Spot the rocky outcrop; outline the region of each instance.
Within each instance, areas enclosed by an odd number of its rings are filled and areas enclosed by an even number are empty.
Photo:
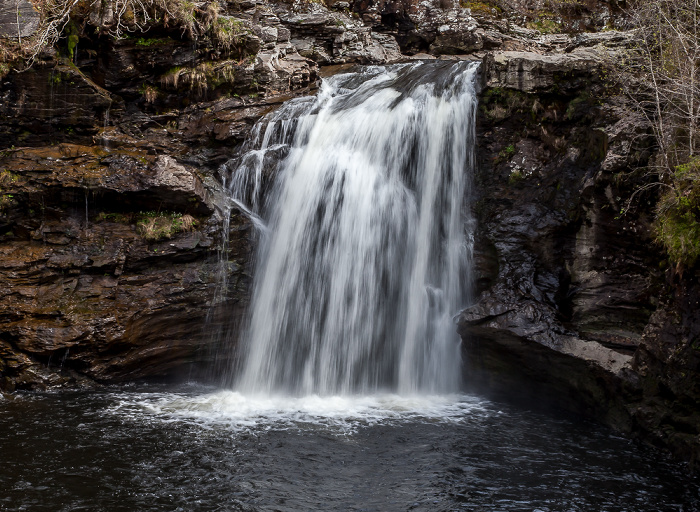
[[[389,34],[396,38],[402,52],[407,54],[426,53],[434,55],[444,55],[465,54],[502,47],[515,39],[509,32],[508,22],[493,16],[473,16],[471,9],[461,7],[450,2],[416,2],[382,1],[355,1],[354,9],[368,25],[377,31]]]
[[[489,55],[486,60],[484,73],[487,87],[503,88],[526,93],[552,93],[566,96],[584,90],[590,85],[591,77],[601,64],[600,55],[594,51],[583,49],[565,54],[535,54],[528,52],[507,51]]]
[[[0,215],[0,280],[3,284],[0,305],[2,324],[0,368],[3,389],[121,380],[150,375],[165,376],[212,355],[201,341],[207,334],[204,327],[216,293],[218,264],[217,251],[221,249],[220,213],[214,200],[219,193],[216,182],[169,156],[156,156],[139,149],[119,150],[63,144],[57,146],[11,150],[1,156],[3,199]],[[245,268],[248,248],[245,225],[234,219],[231,258],[233,287],[224,294],[230,314],[235,314],[236,304],[245,302],[247,296]]]
[[[492,50],[515,51],[538,51],[558,49],[570,41],[568,34],[578,34],[600,30],[604,28],[624,28],[625,19],[617,1],[593,0],[585,3],[551,2],[547,3],[537,0],[518,0],[458,1],[448,0],[430,1],[404,0],[355,0],[352,4],[352,9],[361,16],[362,20],[378,32],[390,34],[396,38],[403,53],[412,54],[428,53],[433,55],[478,53],[481,57],[483,52]],[[335,2],[336,6],[346,2]]]
[[[312,3],[302,13],[278,8],[277,12],[280,21],[289,31],[291,35],[290,42],[301,56],[307,57],[322,65],[352,63],[381,63],[394,62],[402,58],[398,45],[393,37],[375,33],[361,22],[346,13],[330,11],[319,4]]]
[[[499,52],[484,60],[482,101],[480,105],[476,216],[478,220],[475,249],[477,300],[459,315],[459,330],[463,337],[468,371],[465,378],[474,384],[508,392],[519,391],[528,381],[537,395],[673,449],[680,456],[696,460],[700,422],[694,410],[699,395],[691,380],[697,377],[697,327],[691,317],[694,287],[669,288],[664,270],[665,257],[653,241],[650,224],[656,197],[652,192],[637,194],[635,203],[626,202],[644,181],[632,171],[647,162],[653,145],[649,127],[609,85],[600,49],[590,49],[603,43],[612,50],[627,43],[617,34],[600,38],[580,38],[571,44],[569,53],[551,55],[522,52]],[[676,297],[675,306],[663,305],[671,295]]]

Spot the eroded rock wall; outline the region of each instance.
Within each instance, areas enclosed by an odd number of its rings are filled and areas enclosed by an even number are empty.
[[[627,44],[616,35],[604,34],[576,38],[563,53],[542,55],[531,52],[499,52],[485,58],[478,135],[479,166],[476,181],[476,302],[461,313],[458,324],[464,340],[467,381],[478,387],[507,393],[518,392],[530,383],[532,396],[599,419],[612,426],[672,448],[680,457],[697,461],[700,429],[697,412],[698,334],[694,311],[697,306],[697,272],[691,268],[683,277],[667,267],[665,255],[654,241],[652,225],[656,196],[654,189],[640,193],[647,178],[637,171],[652,157],[654,144],[649,125],[614,88],[603,56]]]

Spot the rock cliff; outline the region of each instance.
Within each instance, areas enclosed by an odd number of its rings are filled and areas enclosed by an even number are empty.
[[[656,196],[653,192],[634,194],[646,181],[635,170],[646,165],[654,146],[650,125],[614,90],[603,56],[627,44],[618,34],[605,33],[575,37],[563,53],[544,55],[522,52],[502,52],[487,56],[483,63],[484,88],[480,105],[478,168],[476,179],[476,301],[458,316],[459,332],[463,335],[468,382],[484,389],[512,394],[522,391],[524,383],[531,384],[530,396],[597,418],[618,429],[635,433],[669,448],[684,459],[697,460],[700,428],[697,412],[698,331],[692,313],[697,303],[697,269],[680,276],[666,266],[666,257],[653,240],[651,225]]]

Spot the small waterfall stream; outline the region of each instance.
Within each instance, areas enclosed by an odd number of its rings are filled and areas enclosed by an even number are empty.
[[[366,68],[359,72],[337,75],[324,81],[317,96],[290,101],[257,125],[245,154],[231,176],[230,192],[236,204],[267,224],[260,241],[250,316],[241,343],[242,365],[234,371],[236,388],[245,393],[342,394],[387,391],[403,393],[457,391],[459,384],[460,350],[452,318],[467,299],[473,233],[467,200],[473,163],[476,63],[429,62]]]

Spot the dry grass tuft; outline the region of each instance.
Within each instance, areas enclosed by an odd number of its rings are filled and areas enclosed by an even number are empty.
[[[188,232],[194,230],[197,224],[197,220],[192,216],[188,214],[184,214],[168,212],[140,212],[137,224],[137,232],[148,241],[155,241],[172,238],[180,232]]]

